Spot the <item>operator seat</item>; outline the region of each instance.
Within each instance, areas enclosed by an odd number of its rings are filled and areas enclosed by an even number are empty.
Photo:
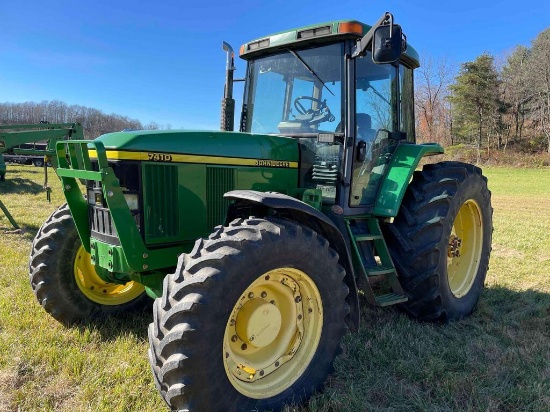
[[[369,114],[363,113],[357,113],[356,117],[357,137],[364,140],[369,141],[374,140],[376,132],[375,130],[371,128],[371,118]]]
[[[371,128],[371,117],[366,113],[357,113],[356,116],[357,138],[369,141],[373,140],[375,138],[376,132],[375,130]],[[344,131],[343,123],[341,120],[338,124],[335,130],[336,133],[340,133]]]

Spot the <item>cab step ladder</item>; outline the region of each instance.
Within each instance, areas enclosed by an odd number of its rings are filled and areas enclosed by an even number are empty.
[[[369,303],[379,306],[387,306],[408,301],[398,279],[398,275],[390,255],[384,238],[381,231],[377,218],[371,217],[355,217],[346,219],[346,224],[350,237],[356,265],[363,274],[358,283],[364,293],[366,298]],[[382,281],[387,282],[391,289],[391,292],[376,295],[372,287],[373,284]]]

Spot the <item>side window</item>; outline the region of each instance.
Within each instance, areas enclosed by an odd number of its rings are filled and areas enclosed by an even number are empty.
[[[281,103],[284,100],[286,85],[282,75],[278,73],[270,71],[262,72],[258,73],[254,73],[258,79],[254,82],[250,82],[256,86],[251,94],[252,98],[248,105],[248,122],[252,121],[248,128],[252,133],[270,133],[274,130],[277,130],[277,126],[282,119],[283,115],[283,107]],[[258,103],[253,105],[252,101]]]
[[[400,131],[407,133],[407,140],[411,142],[415,142],[414,94],[413,77],[413,70],[400,65],[400,103],[401,107],[400,126]]]
[[[397,67],[392,65],[377,65],[372,62],[370,54],[366,56],[356,61],[356,126],[355,147],[361,147],[364,152],[363,159],[358,159],[357,153],[354,157],[352,176],[351,196],[349,202],[351,206],[368,206],[374,204],[381,178],[385,170],[388,154],[393,150],[388,139],[390,133],[398,127],[397,116],[397,105],[398,101],[397,90]]]

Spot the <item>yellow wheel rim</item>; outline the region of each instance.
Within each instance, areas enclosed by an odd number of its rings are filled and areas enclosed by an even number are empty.
[[[447,253],[447,271],[449,287],[455,297],[460,298],[466,295],[470,290],[474,282],[479,266],[482,251],[483,237],[483,231],[481,209],[476,201],[469,199],[460,208],[454,221],[449,241]]]
[[[76,254],[74,264],[74,274],[77,285],[81,291],[87,298],[96,303],[103,305],[120,305],[131,301],[136,298],[144,292],[144,286],[138,283],[133,281],[122,284],[108,283],[101,279],[97,274],[94,265],[91,263],[90,254],[86,252],[83,246],[80,246]]]
[[[320,294],[313,280],[302,271],[292,268],[279,268],[268,272],[256,279],[241,295],[230,314],[225,330],[223,342],[223,358],[226,374],[235,389],[247,397],[258,399],[268,398],[280,393],[290,386],[303,374],[316,352],[321,336],[323,321],[323,308]]]

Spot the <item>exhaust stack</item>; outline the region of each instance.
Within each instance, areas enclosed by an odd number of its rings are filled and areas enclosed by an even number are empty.
[[[226,79],[224,91],[224,96],[222,100],[221,117],[220,129],[223,131],[234,131],[234,125],[235,101],[233,98],[233,73],[235,69],[234,62],[234,52],[232,47],[226,42],[222,43],[223,50],[227,52],[226,75]]]

